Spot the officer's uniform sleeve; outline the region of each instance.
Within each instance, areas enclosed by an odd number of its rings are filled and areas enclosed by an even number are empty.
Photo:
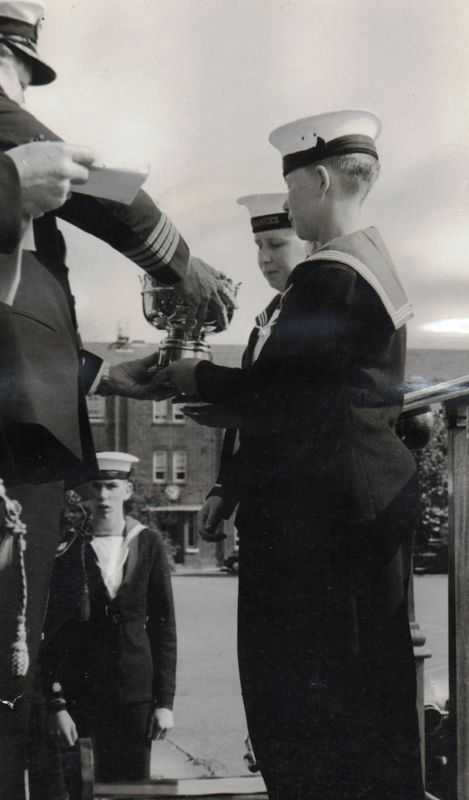
[[[223,405],[244,416],[248,427],[262,431],[265,419],[271,426],[277,409],[281,409],[304,395],[306,386],[309,392],[328,384],[341,381],[349,365],[352,346],[357,275],[352,269],[337,263],[317,264],[312,267],[306,262],[295,269],[293,285],[284,297],[282,310],[270,336],[274,339],[271,355],[267,354],[268,342],[261,356],[251,367],[241,369],[224,367],[203,360],[196,367],[196,380],[199,394],[204,401]]]
[[[21,188],[17,171],[13,160],[6,155],[0,153],[0,254],[10,254],[14,253],[20,241],[21,237],[22,208],[21,207]]]
[[[80,194],[74,195],[56,212],[57,216],[104,241],[155,278],[161,285],[172,285],[182,279],[186,274],[189,258],[189,248],[169,218],[158,208],[144,191],[140,190],[132,203],[127,205],[101,200]]]
[[[174,703],[177,650],[176,627],[170,569],[163,542],[159,534],[152,532],[154,539],[154,550],[147,592],[147,619],[146,628],[150,643],[152,654],[154,674],[153,689],[155,706],[172,709]]]
[[[20,247],[22,218],[21,189],[19,178],[14,162],[7,156],[0,153],[0,302],[1,306],[0,315],[2,325],[5,325],[4,317],[8,314],[7,306],[12,305],[20,279]]]
[[[132,203],[128,205],[106,201],[80,194],[73,195],[59,210],[53,213],[64,220],[104,241],[157,279],[159,283],[170,285],[184,278],[188,267],[189,251],[186,243],[168,217],[158,208],[144,191],[140,190]],[[33,141],[60,141],[59,137],[16,103],[0,93],[0,150],[4,151],[21,144]]]

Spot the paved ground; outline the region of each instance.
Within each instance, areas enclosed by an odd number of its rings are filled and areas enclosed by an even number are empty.
[[[246,726],[241,698],[236,659],[236,608],[237,578],[220,574],[214,577],[206,573],[198,576],[176,575],[173,582],[175,594],[179,644],[178,689],[175,710],[176,726],[168,741],[155,744],[152,761],[152,771],[155,777],[197,777],[215,775],[249,775],[243,761]],[[427,682],[427,694],[434,691],[444,695],[447,670],[446,575],[415,576],[415,593],[416,619],[427,636],[427,645],[434,656],[426,662]]]
[[[426,644],[433,656],[425,662],[425,702],[444,702],[448,695],[448,628],[447,615],[448,611],[447,596],[447,575],[415,575],[414,583],[416,619],[427,639]]]
[[[173,580],[178,631],[178,648],[177,701],[175,707],[176,726],[167,743],[155,743],[152,761],[153,774],[168,777],[250,774],[243,763],[244,741],[246,725],[241,698],[236,656],[236,622],[237,578],[220,573],[215,576],[204,574],[198,576],[176,575]]]

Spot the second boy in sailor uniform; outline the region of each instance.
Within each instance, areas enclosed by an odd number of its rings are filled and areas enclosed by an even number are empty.
[[[103,781],[132,781],[149,779],[151,738],[162,738],[173,725],[172,709],[175,689],[176,654],[176,634],[170,570],[161,536],[124,513],[124,503],[131,497],[130,468],[139,459],[126,453],[98,453],[99,479],[80,490],[91,513],[91,537],[78,536],[59,549],[52,577],[41,664],[45,691],[49,703],[50,727],[55,740],[60,746],[72,747],[79,735],[93,738],[98,778]]]

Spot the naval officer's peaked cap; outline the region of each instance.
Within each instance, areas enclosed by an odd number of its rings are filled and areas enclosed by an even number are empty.
[[[130,475],[133,465],[139,461],[137,457],[128,453],[116,451],[97,452],[97,459],[99,471],[99,476],[101,480],[110,479],[118,479],[123,480],[127,479]]]
[[[300,119],[284,125],[273,130],[269,137],[271,144],[280,151],[283,161],[283,171],[284,175],[298,168],[335,156],[358,153],[363,153],[378,158],[375,142],[381,132],[381,122],[377,115],[372,112],[364,110],[351,109],[330,112]]]
[[[284,204],[287,197],[286,193],[265,193],[263,194],[254,194],[243,196],[237,199],[237,203],[247,208],[250,216],[252,229],[253,233],[257,233],[281,229],[292,228],[287,213],[284,209]]]
[[[39,55],[37,49],[39,27],[45,15],[45,4],[39,1],[19,0],[15,2],[4,2],[0,0],[0,39],[18,55],[26,58],[32,67],[32,74],[31,85],[42,85],[50,83],[56,78],[56,73],[49,65],[45,63]]]

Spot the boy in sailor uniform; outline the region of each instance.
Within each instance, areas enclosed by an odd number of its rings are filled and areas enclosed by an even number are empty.
[[[290,274],[298,262],[304,259],[307,249],[312,251],[315,245],[306,246],[296,235],[284,207],[286,193],[264,193],[248,195],[238,198],[237,203],[246,208],[249,214],[253,237],[257,250],[258,265],[269,286],[277,292],[267,306],[255,319],[255,326],[251,332],[242,359],[242,367],[248,368],[256,361],[271,332],[280,312],[280,303]],[[222,449],[220,468],[216,484],[212,488],[198,518],[200,533],[207,541],[217,541],[216,529],[223,518],[228,520],[239,500],[238,485],[237,454],[241,438],[249,436],[246,431],[231,427],[238,423],[242,424],[242,420],[222,406],[201,405],[185,408],[184,413],[199,424],[226,428]]]
[[[239,509],[235,520],[240,533],[239,576],[239,665],[250,738],[271,800],[423,800],[416,701],[415,669],[405,595],[408,581],[401,550],[409,545],[417,503],[414,459],[394,430],[402,407],[406,335],[405,324],[412,312],[383,239],[375,227],[362,228],[361,207],[380,172],[376,144],[381,125],[377,116],[367,111],[345,110],[302,119],[276,129],[269,139],[281,153],[288,194],[286,209],[299,238],[320,243],[318,249],[291,272],[275,326],[254,364],[239,370],[203,361],[179,361],[160,373],[156,381],[239,414],[249,434],[237,455]]]
[[[172,708],[175,690],[176,636],[170,569],[160,535],[125,514],[123,506],[133,493],[129,478],[131,467],[139,459],[127,453],[98,453],[99,479],[79,490],[91,515],[91,535],[88,540],[80,535],[59,549],[53,573],[44,632],[45,643],[41,658],[42,676],[49,707],[49,728],[55,743],[63,748],[73,747],[79,735],[93,738],[98,779],[104,781],[135,781],[149,779],[151,739],[162,738],[173,726]]]

